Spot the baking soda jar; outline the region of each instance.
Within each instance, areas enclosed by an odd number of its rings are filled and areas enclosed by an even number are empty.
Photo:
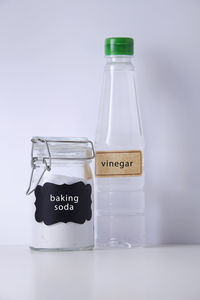
[[[32,196],[32,235],[30,247],[39,250],[73,250],[92,249],[94,244],[93,219],[93,180],[90,166],[91,162],[94,157],[93,143],[86,138],[56,138],[32,137],[32,151],[31,155],[32,171],[30,182],[27,194]]]
[[[144,169],[143,158],[144,142],[138,103],[136,94],[135,83],[135,70],[132,62],[133,54],[133,38],[108,38],[105,42],[105,56],[106,62],[104,72],[104,76],[97,128],[95,146],[95,166],[96,196],[95,200],[96,212],[95,234],[96,244],[97,248],[114,247],[130,247],[143,245],[145,229],[145,204],[143,186],[144,188]]]

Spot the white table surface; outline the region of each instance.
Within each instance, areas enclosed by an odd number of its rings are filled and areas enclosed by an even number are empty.
[[[200,300],[200,246],[172,246],[153,248],[143,248],[112,250],[100,250],[80,252],[36,252],[25,246],[0,246],[0,300],[69,300],[101,300],[105,299],[112,300],[138,300],[142,299],[149,300],[186,300]]]

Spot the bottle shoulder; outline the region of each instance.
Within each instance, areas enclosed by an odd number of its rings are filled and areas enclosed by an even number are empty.
[[[142,128],[139,109],[139,104],[137,98],[135,80],[134,66],[130,61],[111,61],[106,62],[104,73],[98,121],[96,135],[96,143],[101,149],[103,145],[110,149],[116,149],[121,150],[121,146],[124,149],[133,149],[141,146],[142,147],[144,143],[143,141]]]

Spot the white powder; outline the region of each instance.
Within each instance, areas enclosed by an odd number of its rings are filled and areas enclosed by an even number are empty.
[[[43,177],[39,185],[42,186],[46,183],[53,183],[58,185],[67,184],[71,184],[82,181],[85,184],[90,184],[92,188],[92,207],[92,217],[90,221],[86,220],[83,224],[79,224],[71,222],[65,223],[60,222],[55,224],[49,225],[44,224],[44,222],[37,222],[35,218],[35,212],[36,208],[34,204],[35,200],[35,193],[32,194],[32,207],[33,215],[32,238],[31,247],[41,249],[75,249],[92,248],[94,243],[93,230],[93,184],[92,180],[84,180],[83,178],[63,176],[64,175],[52,175],[51,173],[47,173]]]

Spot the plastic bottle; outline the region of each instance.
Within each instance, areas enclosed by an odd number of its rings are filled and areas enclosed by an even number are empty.
[[[118,247],[130,247],[143,245],[145,228],[145,217],[144,212],[145,208],[144,191],[144,171],[143,158],[144,142],[138,104],[136,95],[134,67],[132,63],[133,53],[133,38],[109,38],[105,40],[105,54],[106,62],[104,72],[104,76],[95,143],[95,149],[96,153],[95,158],[96,196],[96,210],[95,239],[97,248]]]

